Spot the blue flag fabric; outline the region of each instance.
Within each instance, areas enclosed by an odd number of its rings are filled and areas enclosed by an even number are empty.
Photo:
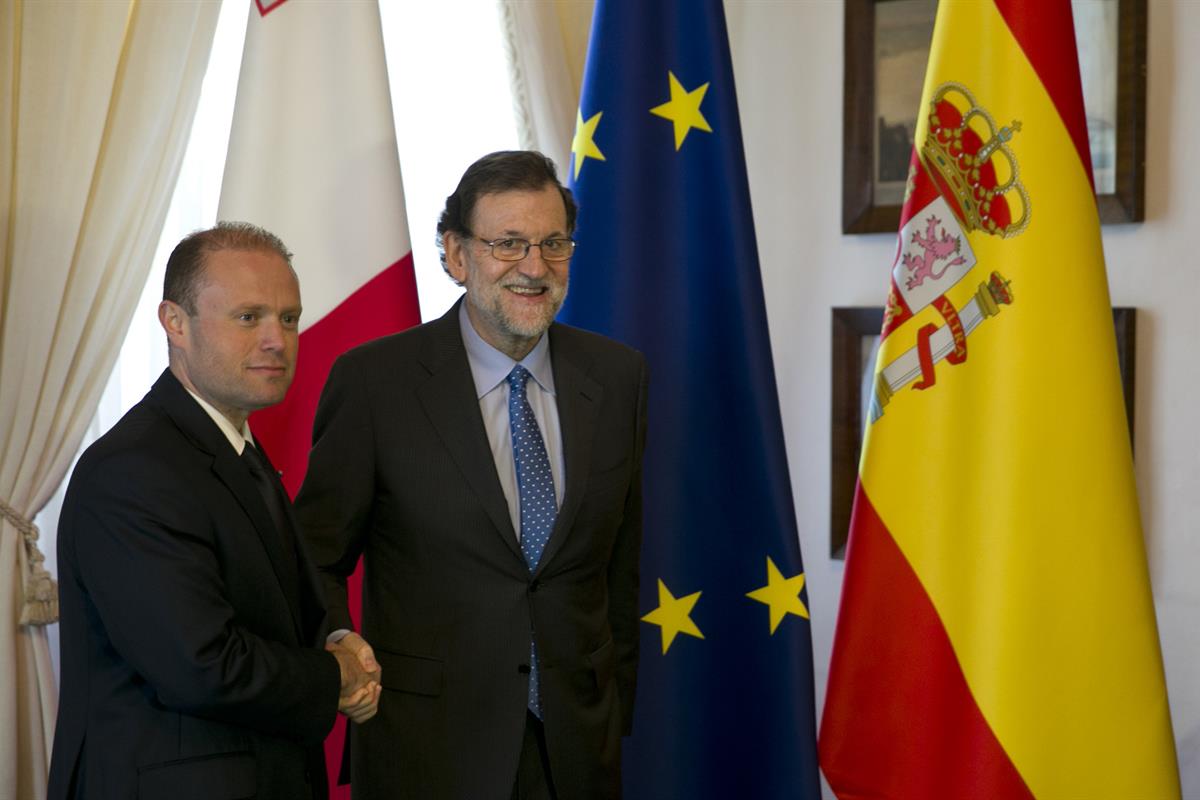
[[[649,429],[645,461],[645,527],[641,583],[642,641],[634,732],[622,751],[627,798],[819,798],[810,623],[775,382],[724,15],[721,0],[599,0],[596,6],[569,177],[580,207],[569,295],[561,316],[565,322],[609,335],[644,352],[650,369]]]

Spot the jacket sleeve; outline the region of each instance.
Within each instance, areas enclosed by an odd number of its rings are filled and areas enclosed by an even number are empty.
[[[60,530],[69,532],[67,555],[98,618],[93,623],[144,682],[156,702],[167,708],[309,743],[320,742],[332,727],[337,708],[340,680],[337,661],[326,651],[275,641],[250,629],[231,601],[222,568],[229,569],[213,530],[217,523],[193,490],[168,463],[123,453],[79,471],[72,482]]]
[[[314,422],[312,448],[305,480],[295,502],[296,516],[312,558],[322,577],[328,608],[329,630],[355,629],[348,610],[347,579],[356,567],[366,543],[375,495],[375,438],[371,421],[370,398],[351,361],[344,357],[335,362],[322,392]]]
[[[633,711],[636,683],[639,645],[638,604],[640,577],[639,563],[642,535],[642,463],[645,444],[648,382],[645,361],[639,355],[637,375],[637,401],[635,411],[635,434],[632,443],[634,469],[625,503],[621,526],[616,537],[608,571],[610,625],[613,635],[615,654],[615,671],[622,716],[622,735],[629,735],[632,731]]]

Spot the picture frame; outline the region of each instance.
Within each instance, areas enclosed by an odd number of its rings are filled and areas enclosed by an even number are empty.
[[[845,0],[842,233],[896,233],[932,30],[937,0]],[[1140,222],[1144,220],[1147,0],[1075,0],[1076,26],[1090,32],[1080,38],[1080,55],[1100,218],[1103,224]]]
[[[883,307],[835,307],[831,309],[830,514],[830,558],[839,560],[844,558],[857,479],[870,389],[874,376],[874,353],[879,334],[882,329]],[[1131,444],[1134,440],[1135,362],[1137,309],[1133,307],[1114,307],[1113,314],[1121,379]]]

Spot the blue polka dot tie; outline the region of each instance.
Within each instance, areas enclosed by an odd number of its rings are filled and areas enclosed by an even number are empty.
[[[555,523],[557,508],[553,476],[542,437],[526,394],[526,383],[531,374],[522,366],[517,364],[508,375],[510,424],[519,495],[521,548],[531,573],[535,570]],[[528,707],[540,720],[541,712],[536,644],[531,638],[531,656]]]

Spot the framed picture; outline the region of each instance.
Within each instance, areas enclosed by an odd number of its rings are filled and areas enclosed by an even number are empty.
[[[874,381],[875,358],[883,317],[883,307],[833,307],[831,318],[831,359],[830,540],[830,556],[835,559],[844,558],[870,394]],[[1133,440],[1136,332],[1136,307],[1118,307],[1113,309],[1120,369],[1131,444]]]
[[[893,232],[897,231],[938,0],[845,0],[844,130],[843,171],[843,233]],[[1072,0],[1090,145],[1101,221],[1105,223],[1138,222],[1144,220],[1145,99],[1147,0]]]

